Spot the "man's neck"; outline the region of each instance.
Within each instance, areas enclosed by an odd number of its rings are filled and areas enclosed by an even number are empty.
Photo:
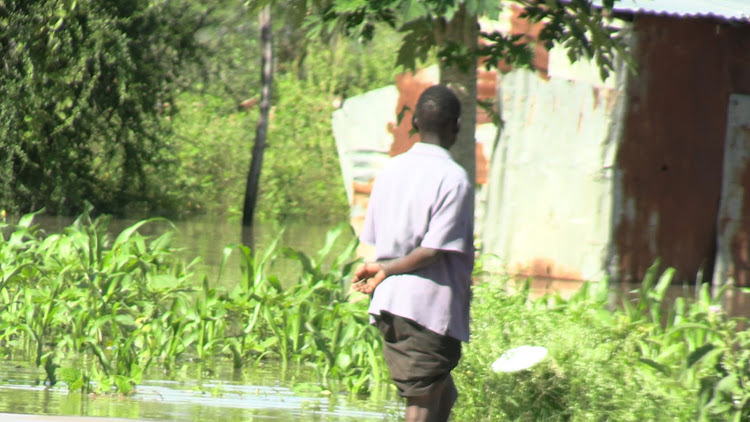
[[[437,135],[428,133],[424,133],[426,134],[420,134],[420,141],[421,143],[433,145],[442,147],[440,140],[440,139]]]

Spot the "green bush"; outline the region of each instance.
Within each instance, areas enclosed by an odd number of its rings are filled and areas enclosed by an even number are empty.
[[[122,0],[99,2],[9,0],[0,3],[0,55],[4,60],[0,76],[0,141],[0,208],[13,213],[30,212],[44,207],[51,213],[71,215],[80,212],[87,200],[104,212],[119,212],[125,204],[152,199],[143,197],[152,192],[151,169],[160,167],[164,136],[168,129],[163,118],[166,112],[163,105],[171,100],[178,87],[177,73],[201,55],[193,34],[202,26],[202,8],[194,2],[182,1]]]
[[[255,114],[237,110],[242,101],[256,97],[259,91],[257,25],[242,0],[224,0],[209,6],[189,1],[120,0],[107,2],[37,1],[0,1],[0,51],[6,70],[0,73],[0,97],[14,99],[0,104],[0,209],[16,215],[45,207],[48,213],[68,215],[78,214],[89,201],[100,212],[139,217],[158,214],[173,217],[196,212],[240,212],[255,130]],[[331,101],[393,83],[395,32],[386,33],[370,46],[335,37],[324,41],[307,40],[300,29],[306,10],[279,6],[275,20],[277,63],[273,101],[274,113],[261,189],[260,216],[270,218],[302,217],[329,220],[345,218],[347,207],[330,126]]]
[[[340,221],[347,218],[348,208],[331,122],[335,100],[393,83],[396,71],[387,58],[395,36],[385,36],[375,44],[363,45],[344,38],[327,42],[315,41],[308,45],[304,71],[278,72],[274,79],[272,109],[260,184],[260,199],[256,209],[260,218],[276,220],[297,219],[324,221]],[[174,177],[165,176],[162,197],[186,213],[200,211],[239,214],[244,200],[245,186],[255,134],[256,108],[248,112],[238,109],[238,101],[221,89],[221,84],[214,83],[210,85],[196,85],[196,89],[181,95],[176,102],[177,113],[173,120],[174,135],[170,141],[175,157]]]
[[[163,200],[171,202],[173,208],[181,213],[199,213],[208,212],[221,215],[240,209],[244,197],[246,178],[254,129],[255,114],[239,110],[234,102],[224,97],[207,93],[186,92],[177,97],[176,106],[179,111],[173,118],[174,132],[168,143],[175,156],[173,165],[169,170],[171,177],[162,181],[163,190],[160,194]]]
[[[635,295],[613,301],[608,284],[586,285],[567,301],[554,294],[532,300],[528,283],[513,292],[510,282],[491,282],[476,286],[473,313],[473,337],[455,374],[461,395],[455,420],[572,420],[576,421],[607,420],[622,421],[661,420],[746,420],[750,415],[750,391],[747,383],[750,378],[748,367],[750,332],[737,329],[740,319],[727,317],[717,306],[722,293],[713,298],[705,285],[693,300],[678,298],[673,305],[664,303],[664,293],[671,280],[671,269],[657,280],[654,266]],[[510,373],[493,373],[489,366],[505,351],[520,345],[546,346],[550,354],[541,364],[528,370]]]

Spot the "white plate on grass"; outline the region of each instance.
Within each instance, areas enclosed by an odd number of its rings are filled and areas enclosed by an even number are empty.
[[[498,373],[502,372],[506,373],[515,372],[528,369],[539,363],[546,358],[548,351],[545,347],[524,345],[510,349],[501,355],[491,366],[494,372]]]

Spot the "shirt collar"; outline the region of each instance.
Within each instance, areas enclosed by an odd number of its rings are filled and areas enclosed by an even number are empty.
[[[452,157],[449,152],[449,151],[440,146],[421,142],[416,142],[409,150],[408,152],[423,155],[428,155],[452,159]]]

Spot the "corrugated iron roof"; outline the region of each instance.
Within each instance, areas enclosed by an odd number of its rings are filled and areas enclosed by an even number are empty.
[[[687,17],[710,17],[728,20],[733,20],[750,21],[750,0],[620,0],[615,2],[614,6],[614,10],[620,12],[643,13]],[[594,2],[601,4],[598,0]]]

